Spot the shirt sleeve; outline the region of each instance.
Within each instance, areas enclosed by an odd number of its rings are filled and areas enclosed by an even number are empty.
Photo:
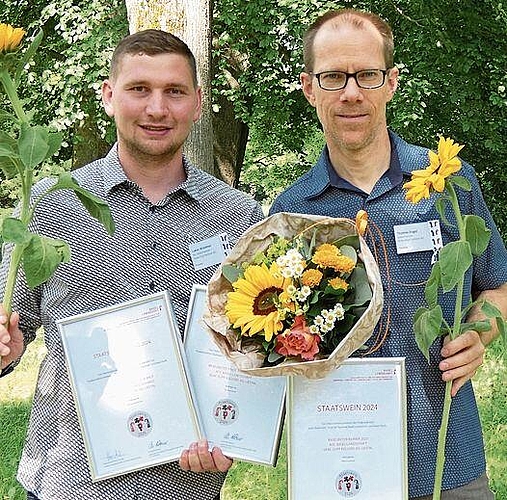
[[[471,191],[467,193],[458,187],[460,205],[464,216],[469,214],[481,217],[484,221],[486,226],[491,232],[488,246],[483,254],[474,258],[473,269],[473,282],[472,284],[474,292],[481,292],[486,290],[495,289],[507,282],[507,251],[504,243],[485,201],[475,173],[471,167],[464,163],[463,175],[471,182]],[[466,195],[468,202],[464,200]]]

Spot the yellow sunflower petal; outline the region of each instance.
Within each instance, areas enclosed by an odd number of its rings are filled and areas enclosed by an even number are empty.
[[[443,191],[445,187],[445,177],[439,174],[434,174],[429,180],[434,189],[439,192],[443,192]]]

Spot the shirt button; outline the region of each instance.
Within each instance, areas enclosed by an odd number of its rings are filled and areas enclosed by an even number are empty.
[[[154,291],[155,289],[155,284],[153,280],[151,283],[150,281],[149,287],[151,291]]]
[[[154,242],[152,244],[152,248],[154,251],[157,247],[157,244],[158,243]]]
[[[154,213],[156,208],[155,206],[150,206],[149,211],[152,213]]]

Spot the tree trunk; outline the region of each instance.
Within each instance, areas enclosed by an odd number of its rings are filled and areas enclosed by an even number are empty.
[[[213,113],[214,147],[214,154],[215,166],[221,177],[224,181],[237,188],[244,159],[249,132],[248,126],[243,122],[236,118],[233,105],[225,96],[218,96],[218,104],[220,108],[219,113]]]
[[[88,112],[82,124],[76,125],[73,136],[72,170],[80,167],[88,163],[106,155],[111,146],[101,135],[100,131],[97,125],[97,110],[94,105]],[[95,98],[94,94],[90,91],[84,98],[91,101]]]
[[[200,120],[195,124],[185,146],[185,153],[193,164],[220,178],[220,173],[215,167],[213,159],[213,133],[211,95],[211,9],[210,0],[125,0],[129,24],[130,33],[151,28],[161,29],[177,36],[187,43],[196,58],[200,84],[203,91],[203,111]]]

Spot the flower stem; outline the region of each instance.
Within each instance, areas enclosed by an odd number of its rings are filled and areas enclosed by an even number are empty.
[[[440,500],[441,496],[441,489],[445,460],[445,452],[446,438],[451,404],[452,400],[451,395],[452,381],[446,381],[444,404],[443,407],[441,424],[438,437],[437,456],[433,495],[433,500]]]
[[[20,245],[15,244],[12,253],[2,302],[7,318],[5,325],[7,327],[9,323],[9,318],[12,311],[12,299],[18,271],[22,259],[23,249]],[[3,86],[8,97],[11,103],[17,118],[21,122],[27,123],[28,119],[25,113],[22,105],[17,93],[16,87],[9,73],[4,69],[0,67],[0,82]],[[23,216],[27,211],[27,194],[26,190],[32,187],[26,185],[26,181],[20,171],[21,175],[23,199],[21,212]],[[0,355],[0,374],[1,372],[1,362],[2,358]],[[31,178],[28,179],[31,185]]]
[[[7,95],[11,102],[13,108],[18,119],[22,122],[28,122],[28,119],[24,111],[20,100],[19,99],[14,83],[8,72],[4,69],[0,69],[0,82],[2,83]]]
[[[5,310],[7,316],[9,317],[12,311],[12,300],[17,274],[18,269],[20,265],[23,251],[23,249],[20,245],[16,244],[12,252],[11,257],[2,304]]]
[[[433,500],[440,500],[445,460],[445,455],[446,439],[452,399],[451,393],[452,385],[452,379],[446,382],[442,414],[442,418],[438,436],[437,453],[435,472],[433,495]],[[456,285],[456,298],[455,302],[453,328],[450,333],[450,339],[453,340],[460,334],[460,327],[462,319],[462,307],[464,283],[464,276],[462,276]],[[455,191],[451,184],[448,182],[446,186],[455,215],[459,232],[460,241],[466,241],[465,227]]]

